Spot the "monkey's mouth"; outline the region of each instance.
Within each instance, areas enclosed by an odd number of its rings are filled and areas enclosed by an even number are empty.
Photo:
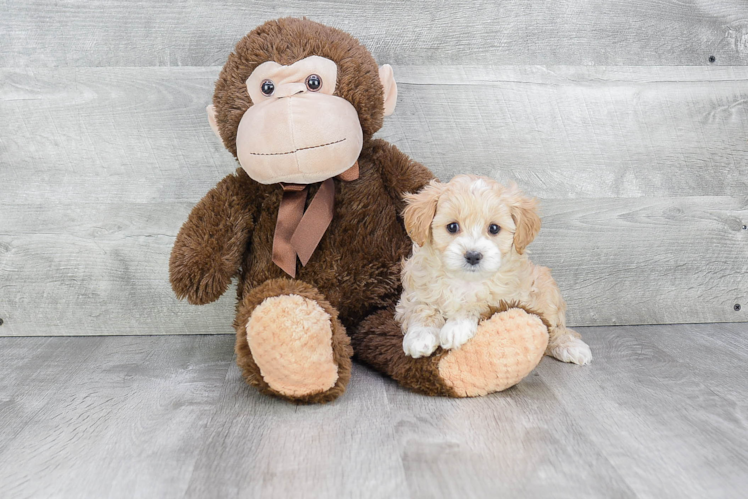
[[[285,152],[269,153],[261,153],[249,152],[248,154],[256,156],[275,156],[293,154],[299,151],[320,148],[340,143],[346,140],[345,138],[339,140],[319,145],[299,148],[294,150]]]

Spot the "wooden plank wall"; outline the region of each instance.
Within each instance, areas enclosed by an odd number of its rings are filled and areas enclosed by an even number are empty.
[[[177,301],[169,288],[167,262],[173,239],[194,203],[236,164],[212,135],[204,116],[220,66],[241,36],[265,20],[288,15],[308,17],[347,30],[365,42],[380,63],[393,63],[399,87],[398,107],[379,134],[445,178],[464,171],[515,181],[543,202],[544,228],[531,248],[534,261],[552,267],[569,305],[569,323],[578,325],[748,321],[748,6],[743,0],[651,1],[561,0],[540,5],[519,0],[473,2],[468,0],[404,2],[394,0],[266,3],[241,0],[163,2],[96,0],[59,2],[0,0],[0,228],[0,335],[69,335],[230,333],[233,316],[233,293],[208,306],[195,307]]]

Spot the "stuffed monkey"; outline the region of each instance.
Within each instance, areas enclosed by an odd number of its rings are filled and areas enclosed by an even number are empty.
[[[352,355],[410,388],[430,395],[473,396],[504,389],[518,382],[538,364],[549,338],[543,319],[520,308],[506,308],[484,319],[475,337],[457,351],[438,351],[429,358],[414,359],[403,354],[401,329],[392,317],[400,292],[401,260],[410,254],[412,243],[403,225],[404,194],[417,192],[434,177],[428,170],[383,140],[371,138],[395,107],[398,92],[390,66],[378,67],[370,53],[348,33],[307,20],[287,18],[267,22],[243,37],[220,72],[208,117],[211,126],[241,167],[220,181],[194,208],[177,236],[170,259],[170,281],[177,296],[197,305],[216,301],[228,288],[233,278],[238,278],[235,325],[237,362],[246,381],[261,391],[297,402],[316,403],[331,401],[342,394],[350,378]]]

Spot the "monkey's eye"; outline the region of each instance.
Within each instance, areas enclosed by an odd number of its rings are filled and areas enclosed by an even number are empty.
[[[452,234],[454,234],[458,232],[459,230],[459,224],[455,222],[451,223],[446,226],[448,232]]]
[[[271,96],[274,92],[275,89],[274,84],[271,80],[264,80],[261,85],[261,91],[263,95],[267,96]]]
[[[496,224],[490,224],[488,228],[490,234],[495,235],[499,233],[501,228]]]
[[[306,84],[307,88],[311,91],[317,91],[322,87],[322,82],[319,76],[314,73],[306,78]]]

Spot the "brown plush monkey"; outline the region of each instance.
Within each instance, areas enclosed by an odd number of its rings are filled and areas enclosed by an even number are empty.
[[[235,323],[237,360],[247,382],[264,392],[300,402],[327,402],[343,393],[350,376],[352,354],[407,387],[432,395],[473,396],[507,388],[519,381],[540,361],[547,342],[547,329],[539,317],[517,308],[498,312],[482,323],[476,336],[458,351],[437,351],[431,358],[413,359],[403,353],[401,328],[393,321],[393,308],[399,297],[401,260],[409,254],[412,245],[402,221],[403,195],[418,191],[434,177],[429,171],[386,142],[372,137],[395,106],[397,90],[390,66],[378,67],[369,52],[349,34],[308,20],[287,18],[265,23],[248,34],[237,45],[220,74],[208,113],[211,126],[242,167],[225,178],[196,205],[177,237],[170,260],[170,279],[176,295],[196,305],[212,302],[227,290],[233,277],[238,277],[238,302]]]

